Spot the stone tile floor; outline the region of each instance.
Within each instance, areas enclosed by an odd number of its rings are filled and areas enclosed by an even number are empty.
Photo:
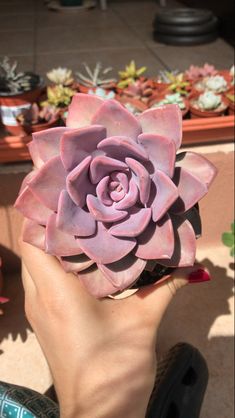
[[[18,60],[20,69],[35,70],[44,76],[50,68],[62,65],[79,71],[84,61],[93,66],[98,59],[105,65],[112,65],[115,70],[120,69],[133,58],[139,66],[144,65],[148,66],[148,75],[154,75],[162,68],[185,69],[192,63],[201,64],[207,61],[219,68],[230,67],[234,59],[234,49],[221,39],[208,45],[193,47],[173,47],[155,43],[151,35],[151,26],[154,15],[159,6],[153,1],[108,2],[108,10],[102,13],[99,9],[62,13],[50,12],[45,7],[42,0],[0,0],[0,58],[6,54]],[[205,262],[212,272],[214,279],[212,283],[196,287],[186,288],[176,297],[169,309],[163,322],[159,336],[159,349],[160,355],[178,341],[187,341],[197,346],[207,359],[210,371],[210,382],[200,418],[233,418],[233,379],[231,371],[233,367],[233,326],[232,279],[234,275],[233,265],[225,247],[211,245],[211,248],[199,247],[198,259]],[[25,385],[45,393],[51,382],[51,377],[37,341],[25,318],[23,310],[23,294],[19,274],[7,278],[5,293],[11,297],[11,301],[5,309],[6,315],[0,319],[0,379],[19,384]],[[168,6],[177,4],[168,0]],[[174,317],[175,327],[171,325]]]

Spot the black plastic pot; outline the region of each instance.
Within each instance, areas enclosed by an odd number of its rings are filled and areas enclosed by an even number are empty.
[[[83,4],[83,0],[60,0],[60,2],[61,6],[66,7],[72,7],[81,6]]]

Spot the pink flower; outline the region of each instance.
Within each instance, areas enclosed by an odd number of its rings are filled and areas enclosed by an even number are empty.
[[[95,96],[77,94],[73,98],[68,114],[67,127],[60,127],[33,134],[33,139],[29,147],[36,168],[25,180],[15,205],[28,220],[26,224],[23,237],[25,241],[35,245],[58,258],[66,271],[77,273],[89,292],[97,297],[101,297],[115,293],[131,286],[138,278],[150,259],[164,266],[192,266],[195,259],[196,243],[195,230],[199,216],[195,205],[206,193],[216,173],[214,166],[203,157],[192,152],[175,154],[181,144],[182,128],[181,112],[177,105],[169,105],[145,111],[137,119],[115,100],[103,100]],[[90,267],[97,265],[98,271],[95,279],[89,275]]]

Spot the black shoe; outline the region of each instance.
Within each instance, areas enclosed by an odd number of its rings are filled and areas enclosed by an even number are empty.
[[[146,418],[199,418],[201,408],[208,381],[208,370],[206,362],[198,350],[194,347],[186,343],[179,343],[171,349],[163,360],[159,364],[155,384],[149,403],[146,415]]]

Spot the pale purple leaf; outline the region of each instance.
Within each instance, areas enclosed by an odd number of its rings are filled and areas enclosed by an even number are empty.
[[[170,138],[175,142],[176,149],[180,148],[182,137],[182,114],[180,109],[178,105],[172,104],[168,104],[155,109],[151,109],[147,110],[138,116],[138,120],[141,124],[143,133],[151,133]]]
[[[124,135],[131,138],[135,141],[137,137],[141,132],[141,127],[139,123],[135,117],[129,112],[121,104],[114,100],[106,100],[98,110],[92,119],[92,124],[98,124],[104,126],[107,130],[107,137]]]
[[[91,121],[94,115],[104,102],[103,99],[93,95],[78,93],[73,96],[72,101],[69,107],[68,111],[68,115],[66,121],[66,126],[70,128],[78,128],[87,126],[92,124]]]
[[[115,224],[109,229],[109,233],[110,233],[115,236],[124,237],[136,237],[140,235],[145,229],[149,223],[151,218],[152,212],[150,208],[140,208],[134,207],[129,211],[129,215],[128,218],[122,221]]]
[[[137,245],[135,253],[136,256],[147,260],[151,259],[155,259],[162,258],[170,259],[173,253],[174,249],[174,233],[172,223],[169,215],[165,215],[161,220],[156,223],[151,221],[148,226],[145,230],[137,239]]]
[[[158,135],[149,133],[147,134],[141,134],[138,138],[138,142],[148,151],[149,159],[153,165],[155,170],[160,170],[170,177],[172,177],[174,172],[175,163],[175,159],[176,149],[174,141],[172,139]]]
[[[89,126],[89,127],[73,130],[69,130],[65,132],[61,140],[61,158],[65,168],[70,171],[76,167],[80,162],[94,151],[96,150],[98,143],[104,139],[106,135],[106,130],[101,126]]]
[[[28,185],[39,201],[51,210],[56,211],[58,204],[59,196],[61,192],[66,186],[66,172],[59,156],[53,157],[48,161],[39,169],[37,173],[29,183]]]
[[[97,221],[108,222],[115,222],[124,218],[127,216],[127,212],[125,211],[116,210],[114,205],[110,206],[107,206],[102,203],[96,196],[91,195],[87,195],[87,206],[89,210],[92,215]]]
[[[108,264],[119,260],[125,256],[132,251],[136,244],[135,238],[120,238],[112,236],[108,231],[104,224],[100,222],[97,222],[97,232],[94,236],[81,238],[80,236],[78,239],[79,245],[85,254],[90,258],[96,262],[100,264]]]
[[[90,165],[92,158],[91,156],[87,156],[78,166],[71,171],[67,177],[66,182],[67,186],[67,190],[74,203],[81,207],[83,207],[86,203],[86,198],[87,194],[91,193],[91,194],[95,193],[95,186],[91,183],[90,179],[89,174]]]
[[[93,235],[96,231],[96,222],[92,215],[86,211],[75,204],[70,197],[66,190],[63,190],[60,196],[58,206],[58,210],[56,222],[57,227],[62,231],[72,235],[83,236],[88,236]]]
[[[56,214],[52,214],[47,222],[46,231],[45,251],[51,255],[60,256],[68,256],[80,254],[83,252],[80,247],[78,240],[73,236],[59,230],[56,225]]]

